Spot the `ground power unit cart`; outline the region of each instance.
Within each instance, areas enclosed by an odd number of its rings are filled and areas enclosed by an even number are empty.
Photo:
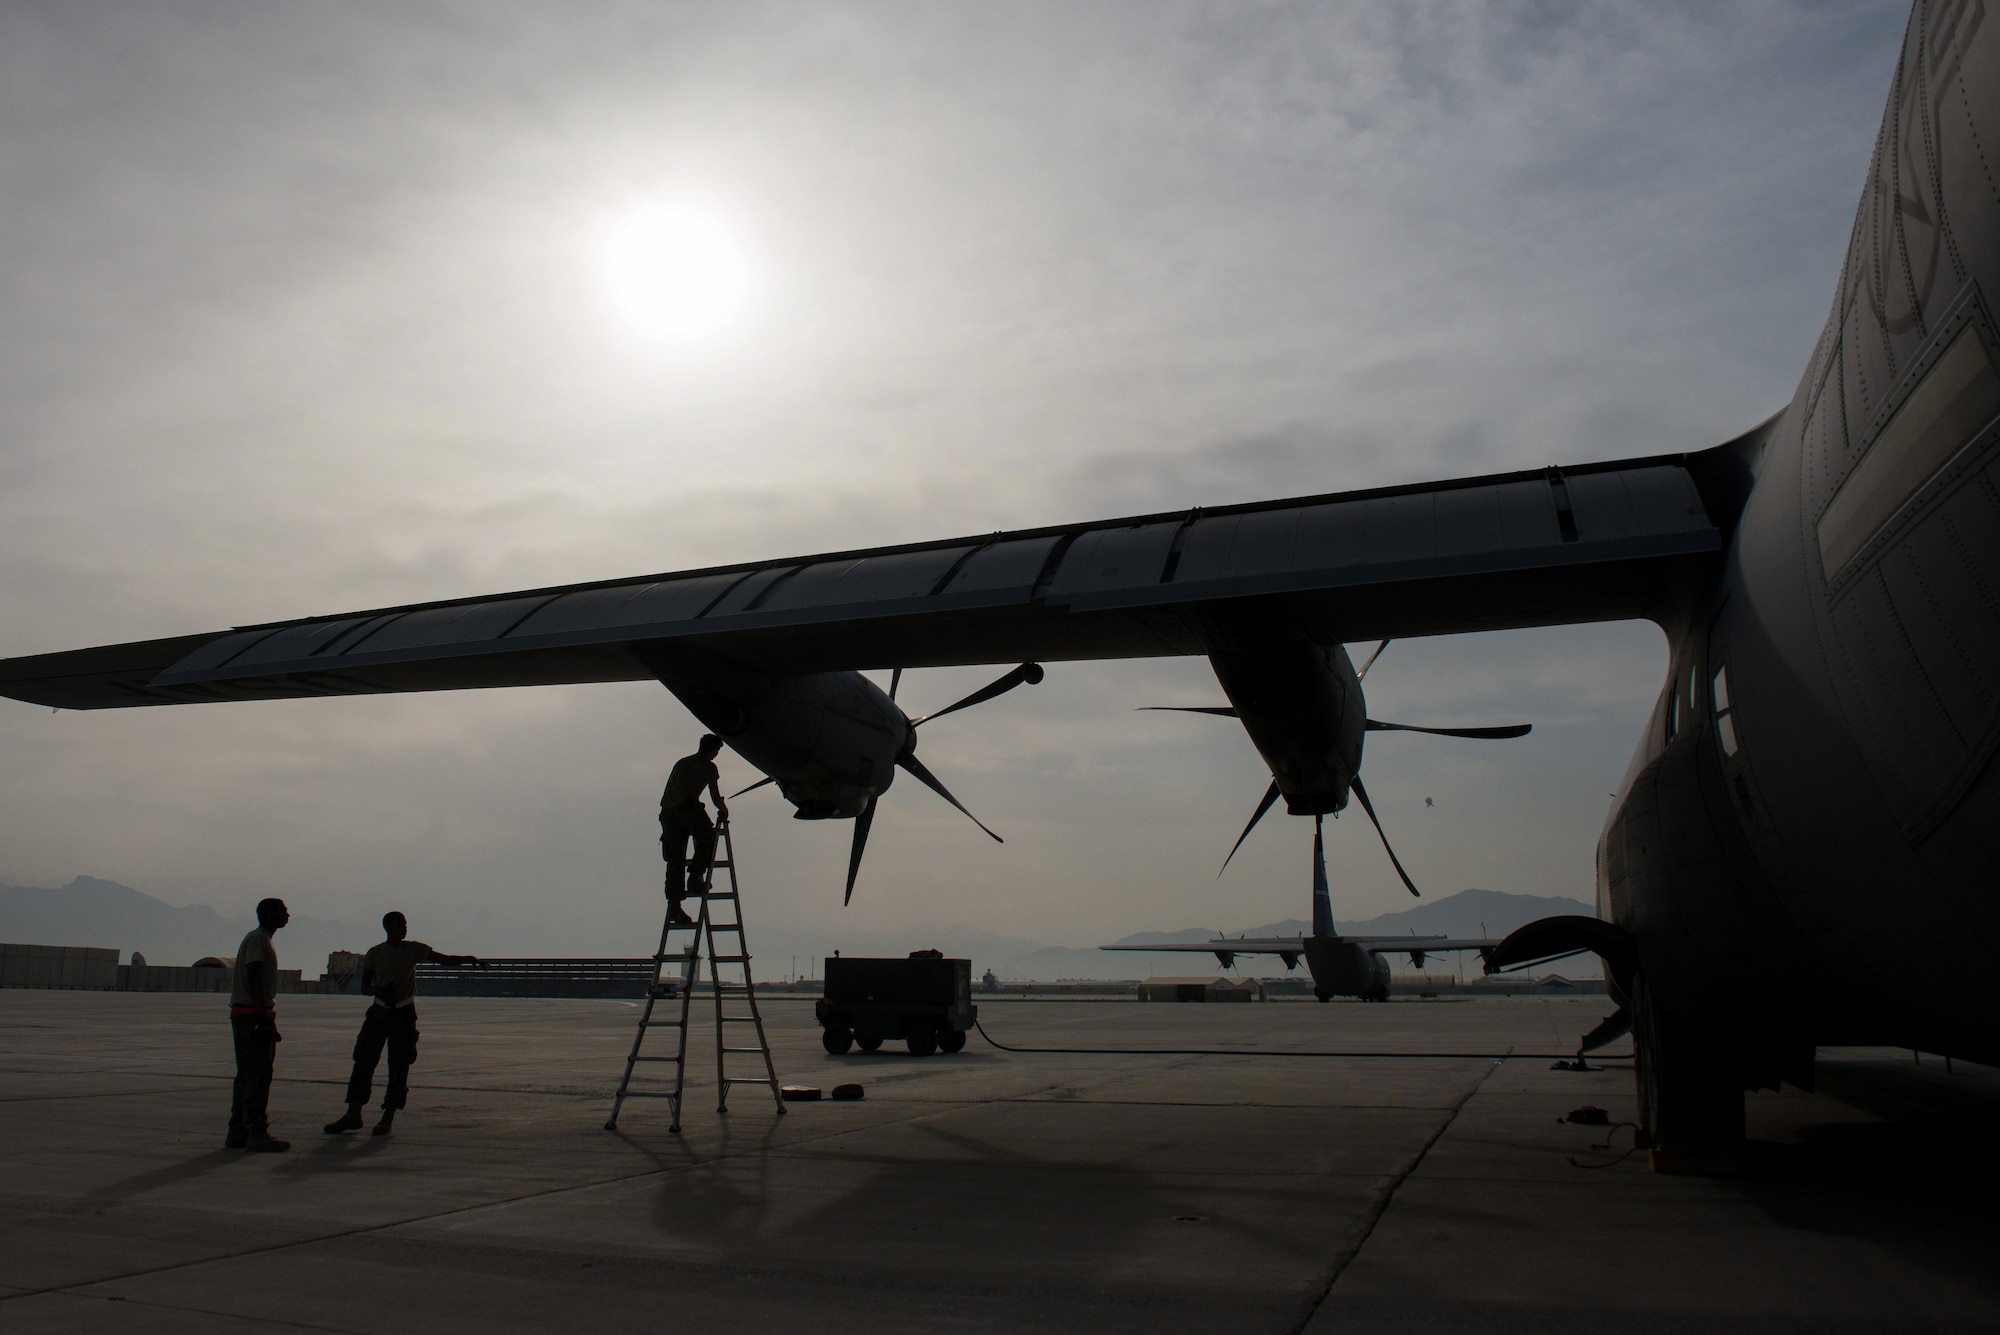
[[[936,951],[919,951],[906,958],[826,958],[825,985],[814,1011],[823,1029],[823,1047],[833,1056],[848,1053],[856,1044],[865,1051],[876,1051],[885,1041],[902,1040],[914,1056],[960,1052],[977,1017],[971,999],[970,961],[944,958]]]

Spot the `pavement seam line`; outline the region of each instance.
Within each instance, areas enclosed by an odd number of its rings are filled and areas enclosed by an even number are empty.
[[[338,1327],[301,1323],[280,1318],[244,1316],[238,1313],[163,1302],[155,1300],[120,1297],[104,1297],[59,1291],[50,1291],[40,1296],[56,1296],[73,1300],[110,1303],[115,1302],[159,1311],[185,1313],[242,1322],[260,1327],[322,1332],[330,1332],[334,1335],[364,1335],[360,1328]]]
[[[1458,1115],[1503,1063],[1496,1061],[1451,1108],[1433,1132],[1403,1168],[1378,1187],[1360,1221],[1350,1230],[1349,1241],[1338,1250],[1330,1263],[1323,1283],[1296,1320],[1286,1327],[1286,1335],[1301,1335],[1325,1303],[1341,1278],[1366,1245],[1379,1222],[1386,1213],[1400,1187],[1421,1165],[1430,1151],[1455,1122]]]

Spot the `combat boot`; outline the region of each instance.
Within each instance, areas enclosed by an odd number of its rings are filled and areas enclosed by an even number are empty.
[[[391,1134],[393,1127],[394,1111],[384,1109],[380,1120],[372,1130],[372,1134],[376,1136],[385,1136]]]
[[[225,1148],[236,1149],[242,1149],[247,1146],[249,1135],[246,1129],[232,1129],[227,1132],[225,1142]]]
[[[351,1108],[339,1118],[325,1125],[323,1129],[326,1134],[335,1135],[361,1128],[365,1124],[358,1108]]]
[[[289,1142],[274,1138],[266,1131],[249,1133],[244,1149],[249,1152],[281,1153],[286,1152],[291,1148]]]

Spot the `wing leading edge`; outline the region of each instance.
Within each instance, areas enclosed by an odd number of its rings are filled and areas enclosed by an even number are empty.
[[[1683,455],[1233,506],[421,604],[0,661],[0,696],[78,710],[213,701],[649,679],[648,656],[693,645],[770,669],[797,672],[1208,653],[1248,617],[1284,617],[1327,638],[1353,640],[1647,617],[1677,569],[1709,559],[1723,543]]]

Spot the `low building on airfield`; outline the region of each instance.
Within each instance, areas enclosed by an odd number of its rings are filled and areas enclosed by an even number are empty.
[[[1202,977],[1155,977],[1146,979],[1138,985],[1137,996],[1141,1002],[1244,1002],[1265,1000],[1263,982],[1254,978],[1235,978],[1217,975]]]

